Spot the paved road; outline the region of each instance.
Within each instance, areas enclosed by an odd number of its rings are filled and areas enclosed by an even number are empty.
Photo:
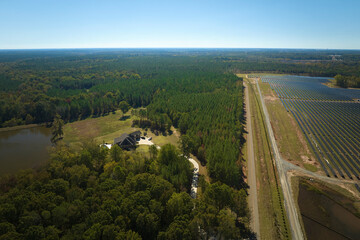
[[[247,150],[248,172],[247,176],[249,188],[249,207],[252,214],[251,222],[251,226],[252,230],[256,235],[257,239],[260,239],[260,228],[259,219],[258,202],[257,193],[256,172],[253,142],[253,134],[251,122],[251,110],[250,106],[248,85],[244,80],[245,90],[245,104],[247,124],[246,125],[247,137],[246,141],[247,145]]]
[[[286,210],[292,234],[292,238],[296,240],[304,239],[304,237],[300,223],[300,220],[297,211],[294,199],[292,193],[291,185],[288,181],[287,175],[287,171],[284,167],[275,139],[273,131],[270,122],[268,112],[261,93],[260,88],[258,84],[258,80],[254,80],[256,81],[257,89],[259,93],[261,103],[265,117],[265,123],[268,131],[269,139],[270,140],[277,168],[284,197],[285,209]]]

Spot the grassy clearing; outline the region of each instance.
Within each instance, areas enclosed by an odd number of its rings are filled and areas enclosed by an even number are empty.
[[[318,170],[319,169],[315,166],[311,164],[304,163],[303,165],[306,170],[313,172],[317,172]]]
[[[292,116],[290,112],[287,112],[280,100],[270,88],[269,84],[265,83],[259,83],[260,88],[262,92],[266,106],[268,110],[270,119],[277,143],[278,143],[279,150],[283,158],[288,161],[299,166],[301,166],[313,172],[316,172],[320,170],[319,165],[314,156],[311,149],[308,144],[304,135],[293,116]]]
[[[63,141],[71,146],[76,148],[80,147],[82,142],[93,141],[99,144],[104,143],[113,143],[114,138],[118,137],[124,133],[130,133],[137,130],[144,132],[144,130],[137,128],[131,127],[133,121],[136,117],[130,115],[130,111],[124,115],[128,117],[123,120],[120,120],[123,116],[122,112],[119,110],[114,113],[112,113],[106,116],[95,118],[91,118],[66,124],[64,127],[64,137]],[[175,134],[164,136],[157,136],[151,132],[147,130],[147,136],[153,138],[152,141],[157,145],[162,146],[168,143],[170,143],[177,146],[178,142],[178,138]],[[144,151],[149,148],[146,146],[141,146],[137,148],[137,151]]]
[[[81,142],[92,141],[92,140],[98,143],[106,142],[111,143],[113,142],[114,138],[119,136],[123,133],[129,133],[138,129],[131,127],[132,117],[125,120],[119,120],[123,115],[120,110],[106,116],[95,118],[90,118],[66,124],[64,127],[64,142],[71,145]]]
[[[262,239],[291,239],[289,225],[284,208],[283,198],[280,184],[278,180],[277,172],[274,165],[269,144],[260,106],[259,99],[255,92],[253,84],[249,84],[249,91],[250,103],[252,111],[252,122],[254,137],[254,152],[256,161],[256,170],[258,190],[258,203],[260,218],[260,233]]]

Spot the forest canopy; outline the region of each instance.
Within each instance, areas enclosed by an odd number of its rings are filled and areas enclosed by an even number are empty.
[[[100,116],[120,108],[119,103],[125,100],[131,107],[147,106],[158,92],[175,90],[201,93],[220,86],[217,81],[219,74],[228,73],[266,72],[333,77],[339,74],[346,78],[346,83],[353,88],[360,75],[360,52],[355,50],[318,50],[252,49],[80,49],[76,50],[0,50],[0,127],[6,127],[34,123],[52,122],[56,114],[60,114],[65,122],[86,118],[90,116]]]

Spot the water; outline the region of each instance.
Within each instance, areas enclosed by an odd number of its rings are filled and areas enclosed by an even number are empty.
[[[360,233],[360,218],[356,216],[353,212],[357,212],[352,205],[352,201],[340,195],[322,188],[323,194],[313,190],[308,190],[306,186],[299,184],[299,194],[298,201],[307,237],[308,240],[316,240],[321,239],[332,240],[336,240],[359,239]],[[331,198],[338,199],[335,201]],[[353,211],[349,211],[350,208]]]
[[[44,163],[49,157],[48,149],[51,145],[50,138],[51,140],[51,131],[49,128],[41,127],[34,127],[36,128],[31,128],[15,130],[0,132],[0,176],[9,173],[14,173],[22,169],[26,169],[30,168],[37,167]]]

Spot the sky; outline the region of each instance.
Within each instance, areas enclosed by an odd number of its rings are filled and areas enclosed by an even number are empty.
[[[85,48],[298,48],[321,49],[360,49],[360,0],[237,0],[151,0],[38,0],[0,0],[0,49]]]

